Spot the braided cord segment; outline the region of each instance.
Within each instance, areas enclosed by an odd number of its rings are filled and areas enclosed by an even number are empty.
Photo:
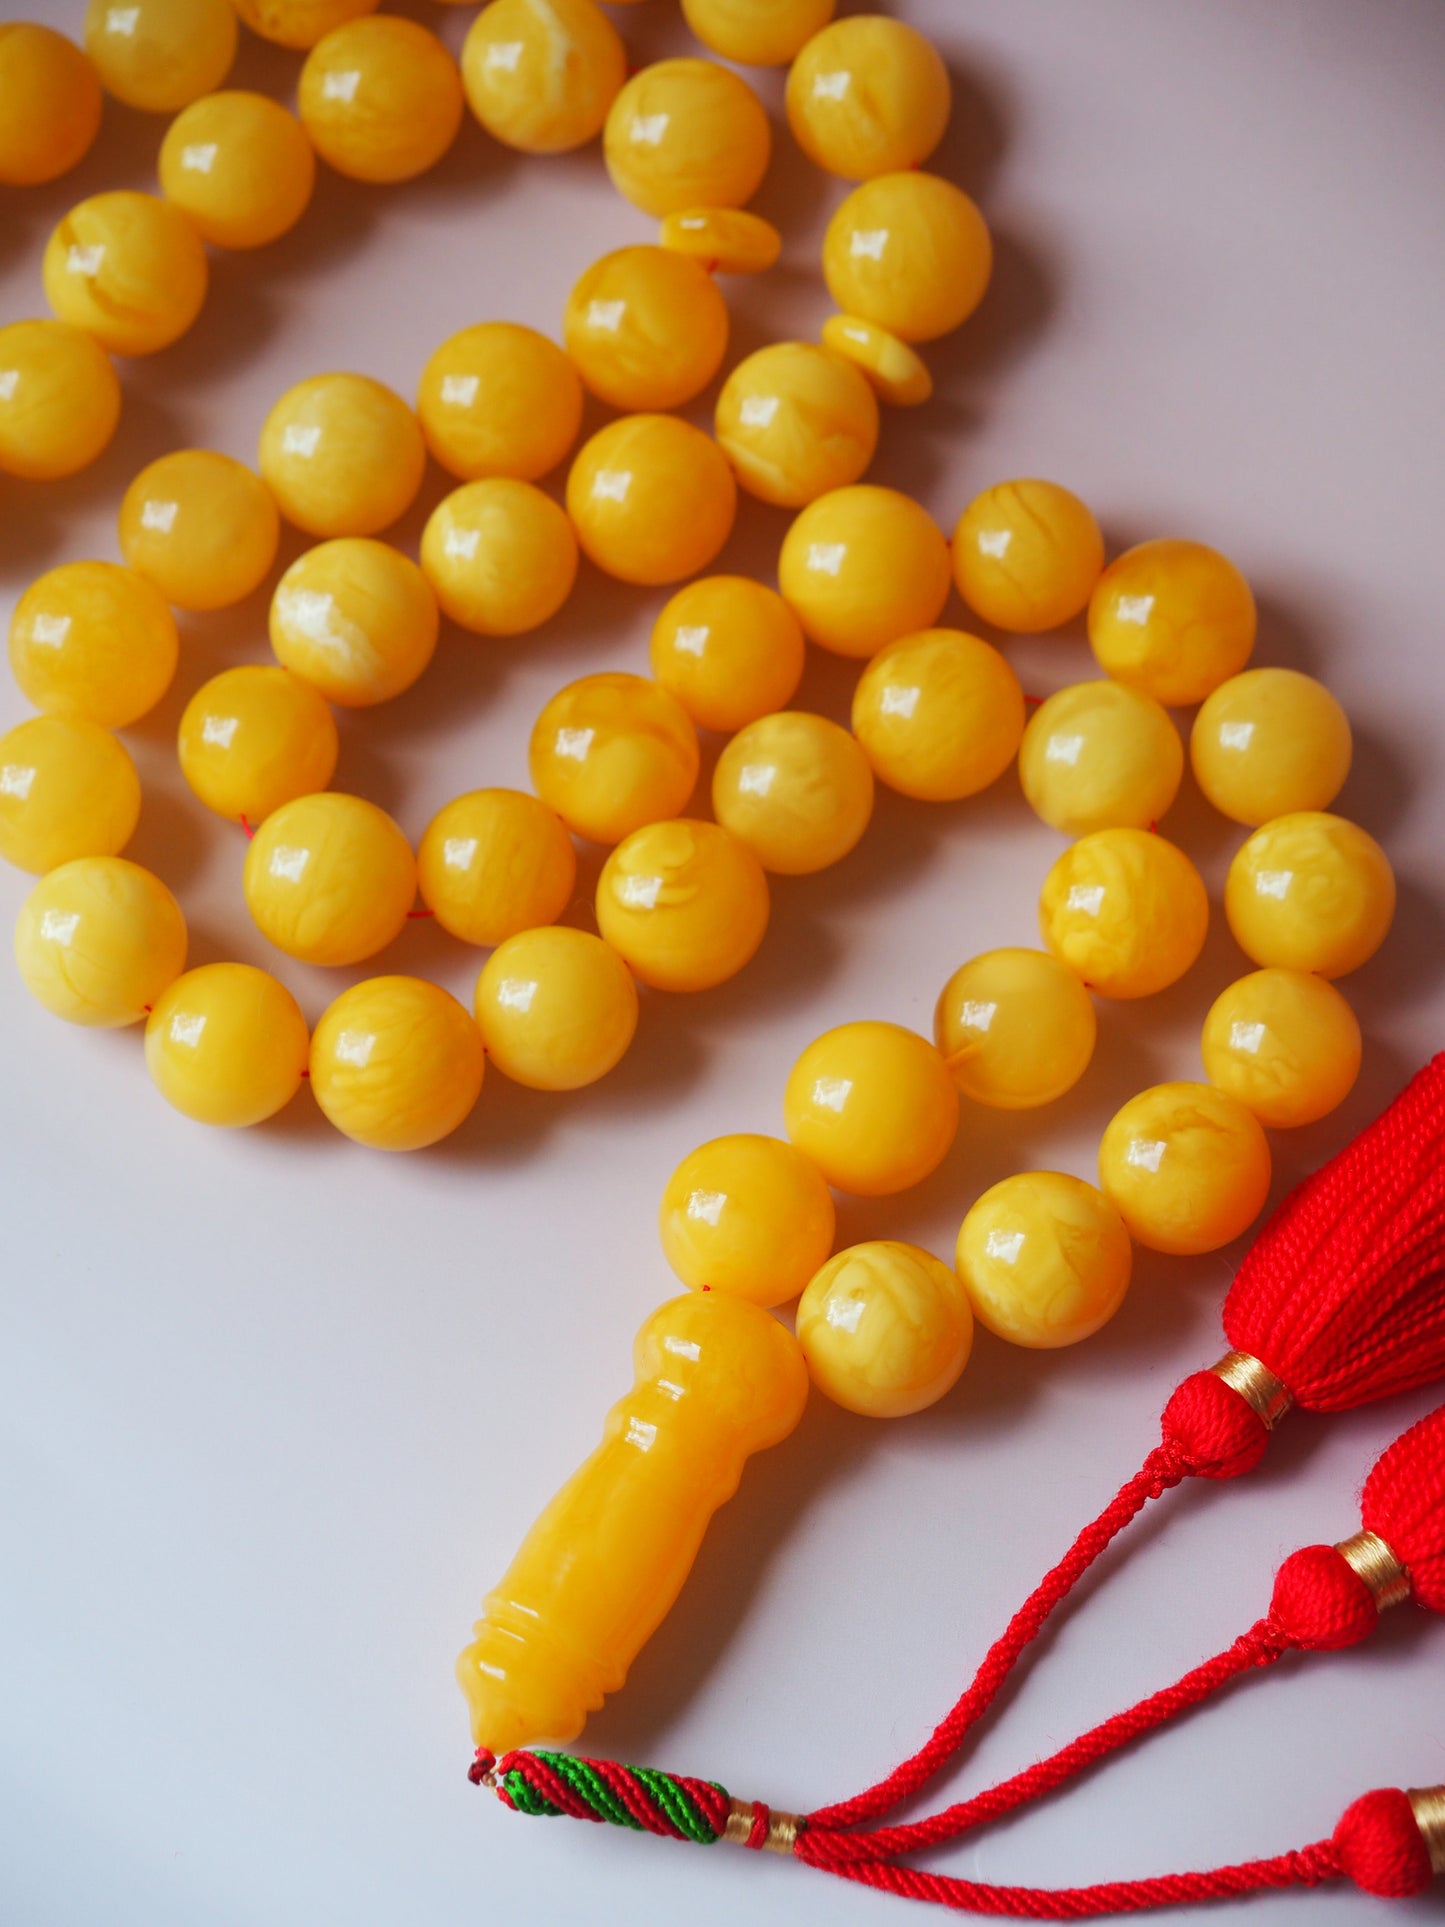
[[[493,1785],[503,1802],[518,1812],[535,1817],[574,1817],[710,1846],[724,1835],[733,1803],[727,1791],[717,1784],[653,1769],[541,1750],[511,1752],[471,1773],[475,1782]]]

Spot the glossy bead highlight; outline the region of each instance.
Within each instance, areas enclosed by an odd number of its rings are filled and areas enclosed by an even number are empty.
[[[1182,739],[1164,707],[1142,692],[1105,678],[1070,686],[1049,697],[1035,710],[1024,733],[1019,753],[1020,780],[1028,803],[1045,822],[1068,835],[1077,836],[1108,828],[1146,829],[1157,823],[1174,803],[1183,771],[1184,753]]]
[[[659,990],[690,992],[711,989],[736,974],[753,957],[766,932],[770,908],[768,884],[760,863],[746,847],[716,824],[686,818],[648,824],[621,842],[605,863],[598,884],[596,904],[600,934],[620,953],[641,982]]]
[[[239,963],[217,963],[184,973],[161,995],[147,1023],[145,1045],[147,1068],[158,1091],[176,1110],[197,1122],[231,1128],[251,1127],[275,1115],[295,1096],[307,1067],[309,1039],[305,1018],[291,993],[269,973]]]
[[[0,470],[28,480],[57,480],[79,472],[96,460],[112,440],[121,412],[121,388],[111,362],[97,342],[80,329],[52,320],[27,320],[0,327]]]
[[[785,1090],[784,1113],[788,1136],[835,1187],[863,1196],[885,1196],[923,1181],[945,1157],[956,1135],[959,1113],[958,1095],[942,1056],[926,1039],[898,1025],[866,1020],[846,1024],[824,1034],[807,1047],[791,1069]]]
[[[282,805],[328,788],[340,753],[337,727],[329,706],[316,689],[286,669],[271,665],[244,665],[222,672],[203,685],[187,704],[179,725],[178,748],[181,771],[198,800],[222,818],[256,827]]]
[[[581,678],[561,690],[545,705],[531,734],[529,768],[536,791],[574,833],[603,844],[616,844],[646,823],[682,814],[699,776],[699,751],[695,728],[682,706],[659,685],[647,679],[615,672]]]
[[[942,533],[924,509],[897,491],[864,484],[828,493],[802,510],[785,536],[779,563],[779,588],[810,639],[836,654],[867,659],[900,637],[932,628],[947,598],[950,584],[948,549]]]
[[[1255,601],[1243,574],[1224,555],[1198,542],[1164,539],[1145,543],[1121,555],[1098,580],[1089,603],[1088,625],[1091,648],[1106,674],[1175,707],[1198,703],[1244,667],[1253,648],[1257,624]]]
[[[868,381],[852,364],[808,343],[778,342],[757,351],[735,367],[721,390],[715,410],[715,434],[745,490],[773,506],[800,507],[859,479],[873,459],[879,432],[878,405]]]
[[[1047,947],[1077,972],[1088,987],[1107,997],[1129,999],[1155,994],[1181,978],[1199,957],[1208,927],[1208,899],[1197,869],[1183,852],[1160,836],[1133,829],[1110,829],[1081,838],[1059,857],[1046,877],[1040,899],[1040,925]]]
[[[1115,1314],[1126,1296],[1132,1271],[1132,1245],[1119,1212],[1103,1193],[1076,1177],[1048,1171],[1017,1174],[990,1188],[970,1209],[957,1236],[957,1271],[978,1321],[1002,1340],[1030,1349],[1056,1349],[1082,1342],[1103,1327]]]
[[[471,792],[449,802],[429,824],[418,850],[418,876],[422,899],[444,929],[464,942],[491,947],[521,932],[555,922],[570,902],[576,879],[576,853],[562,821],[543,802],[524,792],[495,788]]]
[[[354,796],[327,792],[287,802],[271,814],[257,831],[248,848],[243,876],[244,899],[259,930],[278,948],[301,961],[330,966],[354,965],[376,954],[402,932],[416,895],[416,865],[409,843],[395,822],[375,805]]]
[[[228,90],[198,99],[172,121],[160,149],[159,178],[163,195],[189,218],[205,242],[228,249],[247,250],[269,244],[291,230],[306,212],[314,188],[316,165],[311,143],[297,118],[262,94]]]
[[[23,903],[15,929],[15,956],[25,988],[52,1014],[84,1027],[115,1028],[140,1022],[186,965],[187,933],[182,911],[169,889],[148,870],[117,856],[89,856],[65,863],[44,876]]]
[[[23,694],[42,712],[87,720],[109,728],[125,728],[156,706],[171,684],[178,659],[179,640],[172,612],[152,584],[131,569],[104,562],[75,562],[53,569],[29,586],[16,604],[9,633],[10,667]]]
[[[612,1070],[630,1046],[637,1026],[639,1006],[635,982],[625,963],[611,947],[590,932],[555,926],[523,931],[503,941],[484,966],[475,989],[475,1014],[485,1046],[496,1067],[514,1082],[539,1091],[570,1091],[592,1084]]]
[[[1098,1026],[1092,1001],[1076,973],[1050,953],[1024,948],[1010,947],[985,952],[964,964],[949,979],[939,997],[934,1020],[934,1040],[961,1095],[1002,1110],[1031,1109],[1054,1101],[1076,1084],[1091,1062]]]
[[[1349,820],[1323,812],[1299,812],[1279,818],[1258,828],[1235,855],[1226,879],[1225,906],[1230,927],[1241,948],[1257,964],[1314,972],[1328,978],[1343,976],[1368,960],[1382,944],[1393,920],[1396,901],[1395,879],[1387,855],[1373,837]]]
[[[1200,708],[1191,733],[1190,752],[1195,778],[1208,800],[1226,816],[1253,828],[1285,814],[1326,809],[1346,781],[1352,758],[1352,736],[1346,713],[1326,688],[1314,679],[1289,669],[1264,668],[1247,671],[1218,686]]]
[[[852,728],[878,778],[903,794],[930,801],[954,800],[977,793],[999,778],[1012,762],[1024,730],[1025,704],[1016,674],[1000,653],[982,640],[959,631],[932,629],[904,637],[882,649],[866,668],[855,691]]]
[[[1094,515],[1080,498],[1060,485],[1034,478],[996,484],[973,500],[956,525],[952,548],[955,581],[966,603],[986,621],[1008,632],[1037,633],[1060,627],[1084,611],[1103,570],[1105,553],[1102,534]]]
[[[890,1241],[875,1241],[847,1248],[826,1263],[805,1289],[797,1310],[797,1334],[814,1384],[837,1404],[864,1417],[895,1418],[926,1409],[950,1391],[966,1367],[972,1348],[973,1319],[965,1293],[954,1270],[918,1246]]]
[[[622,196],[655,218],[693,207],[740,207],[752,197],[766,173],[771,151],[771,128],[760,100],[744,80],[713,62],[700,59],[669,59],[645,67],[620,90],[608,113],[604,133],[604,154],[609,174]]]
[[[796,1298],[831,1254],[837,1213],[828,1186],[814,1165],[783,1139],[751,1134],[736,1134],[713,1139],[687,1155],[668,1178],[659,1209],[659,1233],[666,1261],[690,1290],[724,1292],[770,1308]]]
[[[201,311],[209,284],[205,249],[194,227],[178,209],[158,197],[127,191],[97,194],[73,207],[54,229],[45,249],[41,270],[47,299],[56,318],[85,330],[111,353],[134,358],[165,349],[187,332]]]
[[[141,808],[141,785],[130,756],[115,736],[93,723],[75,718],[40,716],[22,722],[0,737],[0,858],[39,876],[80,857],[118,855],[133,834]]]
[[[866,757],[850,733],[826,718],[802,712],[779,712],[749,723],[726,745],[715,768],[711,797],[717,821],[755,853],[765,870],[782,875],[809,875],[842,859],[858,844],[871,819],[874,796],[873,776]]]
[[[349,538],[327,542],[303,553],[280,579],[272,600],[269,622],[270,639],[278,661],[334,702],[349,707],[363,707],[386,701],[412,686],[430,662],[438,636],[439,614],[435,593],[417,565],[396,549],[377,541]]]
[[[1204,1022],[1200,1051],[1209,1082],[1235,1097],[1268,1127],[1294,1127],[1314,1122],[1338,1107],[1354,1085],[1361,1063],[1362,1043],[1359,1023],[1344,997],[1324,978],[1302,971],[1273,968],[1253,972],[1227,987],[1213,1003]]]
[[[341,994],[325,1011],[314,1032],[311,1050],[311,1086],[321,1110],[338,1130],[358,1143],[388,1152],[424,1149],[452,1133],[472,1111],[484,1082],[485,1054],[481,1036],[471,1016],[455,998],[434,984],[404,975],[368,979]]]
[[[415,500],[425,471],[426,449],[415,415],[390,388],[365,376],[342,373],[317,376],[296,384],[273,406],[261,430],[259,468],[283,515],[298,528],[316,537],[365,536],[380,532],[401,517]]]
[[[1154,1250],[1175,1255],[1197,1255],[1219,1248],[1244,1232],[1263,1208],[1271,1181],[1271,1154],[1259,1121],[1237,1099],[1206,1084],[1177,1082],[1154,1086],[1125,1103],[1104,1131],[1099,1154],[1100,1182],[1134,1239]]]
[[[137,474],[122,499],[118,539],[127,564],[154,584],[168,602],[190,611],[211,611],[238,603],[260,586],[275,560],[281,527],[273,498],[254,472],[227,456],[207,450],[182,450],[159,458]]]

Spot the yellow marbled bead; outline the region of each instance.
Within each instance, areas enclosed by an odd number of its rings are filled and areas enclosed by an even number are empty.
[[[159,152],[159,178],[163,195],[189,218],[205,242],[228,249],[246,250],[269,244],[293,228],[307,209],[314,189],[316,166],[312,145],[298,118],[264,95],[246,91],[226,91],[205,96],[183,110],[170,125]]]
[[[891,407],[913,407],[928,401],[933,392],[932,377],[926,365],[912,347],[876,324],[854,315],[842,314],[831,316],[823,325],[820,338],[827,349],[860,369],[880,400]]]
[[[1031,716],[1019,750],[1020,779],[1028,803],[1045,822],[1073,837],[1116,826],[1146,829],[1160,820],[1174,803],[1183,771],[1184,751],[1179,733],[1164,707],[1143,692],[1105,678],[1069,686],[1046,699]]]
[[[960,967],[946,982],[935,1009],[934,1038],[959,1092],[975,1101],[1005,1111],[1028,1109],[1053,1102],[1076,1084],[1092,1058],[1098,1028],[1093,1005],[1077,974],[1053,955],[1029,948],[1009,947],[983,952]]]
[[[975,794],[999,778],[1012,762],[1024,730],[1024,696],[1013,669],[993,646],[958,630],[932,629],[901,637],[880,651],[866,667],[855,692],[851,725],[876,775],[893,789],[922,800],[947,801]]]
[[[295,1096],[307,1068],[309,1036],[305,1018],[291,993],[273,975],[240,963],[217,963],[192,970],[177,978],[158,999],[146,1027],[145,1048],[147,1067],[158,1092],[178,1111],[195,1121],[228,1128],[252,1127],[276,1114]]]
[[[105,90],[128,106],[148,112],[172,114],[221,86],[235,57],[238,34],[235,11],[229,0],[129,0],[121,7],[112,0],[89,0],[84,22],[85,47]]]
[[[1091,648],[1106,674],[1175,707],[1198,703],[1244,667],[1253,648],[1258,623],[1254,598],[1244,577],[1230,560],[1205,544],[1162,538],[1139,545],[1119,557],[1099,578],[1089,603],[1088,629]]]
[[[436,35],[408,18],[379,14],[347,23],[330,31],[312,48],[303,67],[298,90],[299,116],[319,155],[342,175],[377,185],[411,180],[435,165],[450,148],[461,125],[464,104],[461,77],[454,59]]]
[[[135,768],[123,745],[107,730],[78,718],[43,716],[25,720],[0,737],[0,857],[31,873],[44,874],[79,857],[116,855],[128,844],[139,817],[142,793]]]
[[[884,1418],[910,1415],[935,1403],[955,1385],[969,1360],[973,1338],[973,1318],[964,1289],[954,1271],[920,1246],[890,1241],[874,1241],[850,1247],[829,1260],[808,1284],[797,1309],[797,1334],[814,1384],[836,1403],[862,1416]]]
[[[590,392],[613,407],[631,411],[670,410],[694,398],[712,379],[722,362],[728,342],[728,308],[711,276],[695,261],[661,247],[634,246],[610,252],[587,268],[573,287],[564,312],[563,331],[566,349]]]
[[[452,1133],[472,1111],[483,1085],[486,1053],[474,1019],[450,993],[425,980],[396,975],[368,979],[339,995],[316,1025],[311,1048],[311,1084],[321,1110],[339,1131],[361,1144],[388,1152],[423,1149]]]
[[[264,39],[295,49],[308,49],[336,27],[374,12],[381,0],[231,0],[236,12],[244,23]]]
[[[771,133],[767,115],[753,89],[735,73],[706,59],[667,59],[645,67],[624,85],[611,105],[604,127],[604,155],[611,179],[623,197],[657,218],[694,207],[740,207],[748,201],[762,183],[771,155]]]
[[[1015,633],[1037,633],[1063,626],[1086,608],[1104,567],[1105,553],[1102,533],[1092,511],[1079,497],[1060,485],[1035,478],[1000,483],[984,491],[966,508],[957,525],[952,546],[954,574],[961,595],[975,613],[998,628]]]
[[[917,1184],[939,1166],[952,1144],[959,1119],[958,1094],[942,1054],[917,1033],[890,1022],[852,1022],[824,1033],[806,1048],[790,1071],[783,1099],[788,1136],[835,1187],[862,1196],[885,1196]]]
[[[942,139],[951,112],[951,88],[947,70],[933,44],[903,21],[874,14],[846,18],[823,28],[799,51],[788,76],[785,109],[798,146],[819,166],[846,179],[860,181],[920,166]]]
[[[271,605],[269,624],[272,647],[281,664],[315,686],[327,699],[347,707],[365,707],[390,699],[411,686],[430,663],[438,635],[439,613],[435,593],[416,563],[389,545],[367,539],[347,538],[323,543],[301,555],[279,580]]]
[[[687,584],[667,602],[651,632],[650,663],[655,679],[680,701],[699,727],[731,734],[764,715],[785,708],[798,687],[805,663],[805,642],[800,624],[781,596],[764,585],[742,576],[713,576]]]
[[[21,691],[36,708],[55,715],[76,717],[112,728],[124,728],[150,711],[168,690],[178,661],[179,639],[172,612],[154,586],[132,569],[105,562],[76,562],[56,567],[29,586],[15,607],[9,637],[10,666]]]
[[[23,903],[15,931],[15,956],[26,988],[49,1012],[70,1022],[96,1028],[116,1028],[139,1022],[184,968],[187,948],[186,922],[174,896],[154,874],[118,856],[88,856],[65,863],[43,877]]]
[[[782,342],[763,347],[737,365],[724,383],[715,408],[715,433],[745,490],[774,506],[800,507],[857,480],[868,468],[876,449],[879,429],[878,405],[868,381],[852,364],[808,343]]]
[[[1363,964],[1380,947],[1392,923],[1396,901],[1395,877],[1385,852],[1367,832],[1345,818],[1321,812],[1298,812],[1270,821],[1254,832],[1233,858],[1226,880],[1225,907],[1230,927],[1241,948],[1256,964],[1315,972],[1327,978],[1342,976]]]
[[[208,269],[204,244],[184,214],[160,197],[123,190],[98,194],[75,205],[54,229],[44,251],[42,274],[47,299],[56,318],[85,330],[111,353],[131,357],[156,353],[179,339],[198,317],[207,293]]]
[[[538,794],[573,832],[601,844],[616,844],[647,823],[681,815],[696,785],[700,756],[695,727],[682,705],[658,684],[646,678],[620,673],[603,673],[582,678],[564,687],[545,705],[532,732],[529,750],[529,772]]]
[[[1012,1175],[983,1194],[966,1215],[957,1239],[956,1268],[977,1320],[998,1338],[1029,1349],[1055,1349],[1073,1345],[1093,1335],[1113,1317],[1126,1297],[1132,1270],[1132,1244],[1118,1209],[1099,1190],[1074,1176],[1046,1171]]]
[[[463,329],[443,343],[428,360],[422,374],[417,409],[426,443],[437,462],[462,481],[498,476],[534,482],[562,462],[575,443],[582,419],[583,395],[580,377],[560,347],[533,329],[511,322],[490,322]]]
[[[936,523],[918,504],[895,490],[857,484],[821,497],[800,511],[784,539],[779,564],[779,588],[810,639],[840,656],[872,657],[888,643],[930,628],[940,613],[949,593],[950,574],[947,545]]]
[[[742,65],[777,66],[793,61],[807,42],[832,20],[837,0],[683,0],[683,14],[694,35],[714,53]]]
[[[589,932],[560,926],[524,930],[500,943],[481,971],[475,991],[475,1014],[487,1051],[499,1070],[515,1082],[537,1090],[569,1091],[592,1084],[613,1069],[628,1049],[636,1029],[639,1007],[636,984],[625,963],[607,943]]]
[[[771,268],[781,255],[782,237],[776,228],[761,217],[742,209],[702,207],[678,210],[663,217],[659,230],[659,244],[665,249],[703,263],[708,269],[726,274],[754,274]]]
[[[1226,816],[1253,828],[1285,814],[1327,808],[1344,784],[1352,761],[1352,733],[1344,710],[1327,689],[1313,678],[1288,669],[1266,668],[1247,671],[1219,685],[1200,707],[1191,733],[1190,752],[1195,778],[1208,800]]]
[[[1290,1127],[1311,1123],[1328,1114],[1347,1096],[1358,1074],[1363,1050],[1359,1023],[1344,997],[1323,977],[1296,970],[1274,968],[1255,971],[1227,987],[1211,1006],[1204,1023],[1200,1050],[1209,1082],[1238,1099],[1268,1127]]]
[[[568,906],[576,881],[576,854],[564,824],[547,805],[525,792],[495,788],[471,792],[450,801],[429,824],[418,850],[418,879],[423,900],[449,934],[469,943],[493,947],[523,931],[553,923]]]
[[[584,552],[596,566],[623,581],[649,586],[663,586],[700,572],[713,561],[731,534],[737,507],[736,483],[726,458],[711,437],[677,417],[659,414],[625,416],[601,429],[580,450],[569,473],[566,502]]]
[[[1195,866],[1182,851],[1162,837],[1134,828],[1100,830],[1078,840],[1057,859],[1044,882],[1039,909],[1041,930],[1048,947],[1100,995],[1123,1000],[1152,995],[1178,980],[1196,961],[1207,933],[1209,912],[1205,887]]]
[[[257,826],[282,805],[326,789],[334,774],[339,752],[338,730],[329,705],[315,688],[286,669],[272,665],[243,665],[221,672],[197,690],[182,714],[178,734],[179,761],[184,777],[197,798],[220,817]]]
[[[90,148],[99,129],[103,108],[101,87],[93,65],[70,39],[37,22],[15,21],[0,24],[0,185],[33,186],[58,178],[77,164]]]
[[[55,480],[77,473],[98,458],[112,439],[121,413],[121,387],[110,361],[98,343],[80,329],[49,319],[19,321],[0,328],[0,470],[30,480]]]
[[[468,104],[481,125],[501,143],[527,153],[556,153],[579,147],[599,133],[626,77],[626,49],[612,24],[591,0],[493,0],[475,19],[462,50],[462,70]]]
[[[678,1277],[693,1290],[720,1291],[770,1308],[796,1298],[831,1254],[837,1217],[830,1189],[814,1165],[786,1141],[764,1135],[734,1134],[710,1140],[687,1155],[668,1178],[659,1209],[659,1233],[666,1260]]]
[[[753,853],[716,824],[690,819],[674,819],[646,825],[625,839],[611,852],[599,879],[595,904],[601,936],[619,952],[640,981],[659,990],[689,992],[710,989],[736,974],[753,957],[766,932],[771,904],[766,876]]]
[[[810,874],[840,860],[857,845],[872,818],[874,781],[866,756],[849,732],[826,718],[802,712],[778,712],[746,725],[725,747],[715,769],[711,795],[717,821],[752,850],[767,871],[784,875]]]
[[[204,450],[182,450],[157,459],[138,474],[123,496],[119,519],[119,542],[127,563],[156,586],[168,602],[190,611],[210,611],[238,603],[260,586],[275,560],[279,537],[279,515],[270,492],[251,470],[226,455]]]
[[[974,202],[952,183],[922,172],[885,173],[856,188],[834,213],[824,237],[823,272],[830,294],[839,308],[872,323],[909,343],[927,342],[953,331],[974,312],[986,292],[992,272],[993,252],[989,229]]]
[[[578,543],[571,523],[563,509],[530,483],[500,476],[465,484],[442,501],[428,521],[421,543],[421,565],[446,617],[474,634],[508,636],[534,630],[557,613],[572,591],[578,567]]]
[[[406,837],[387,814],[361,798],[325,791],[283,804],[266,819],[249,843],[243,876],[245,900],[258,929],[278,948],[301,961],[331,966],[352,965],[373,956],[401,933],[416,896],[416,863]]]
[[[311,377],[288,390],[268,413],[259,446],[260,471],[285,517],[301,530],[318,537],[365,536],[380,532],[401,517],[416,498],[425,471],[426,449],[416,416],[391,389],[365,376],[343,373]]]
[[[1219,1248],[1244,1232],[1264,1207],[1271,1181],[1271,1156],[1264,1132],[1255,1116],[1234,1097],[1205,1083],[1173,1082],[1149,1088],[1128,1101],[1115,1115],[1104,1132],[1099,1154],[1100,1182],[1134,1240],[1154,1250],[1177,1255],[1196,1255]]]

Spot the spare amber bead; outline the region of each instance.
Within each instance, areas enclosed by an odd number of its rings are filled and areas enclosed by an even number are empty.
[[[894,407],[912,407],[926,402],[933,393],[933,380],[925,363],[911,346],[872,322],[855,315],[843,314],[831,316],[820,331],[824,347],[861,369],[881,402]]]
[[[782,236],[769,222],[743,209],[709,208],[687,208],[665,215],[659,227],[659,243],[663,248],[698,261],[711,270],[727,274],[750,274],[764,271],[776,264],[782,249]]]

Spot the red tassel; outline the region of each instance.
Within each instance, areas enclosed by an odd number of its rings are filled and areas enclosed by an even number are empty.
[[[1381,1458],[1367,1480],[1362,1497],[1361,1514],[1364,1527],[1384,1541],[1407,1571],[1413,1598],[1428,1610],[1445,1614],[1445,1411],[1444,1407],[1415,1424]]]

